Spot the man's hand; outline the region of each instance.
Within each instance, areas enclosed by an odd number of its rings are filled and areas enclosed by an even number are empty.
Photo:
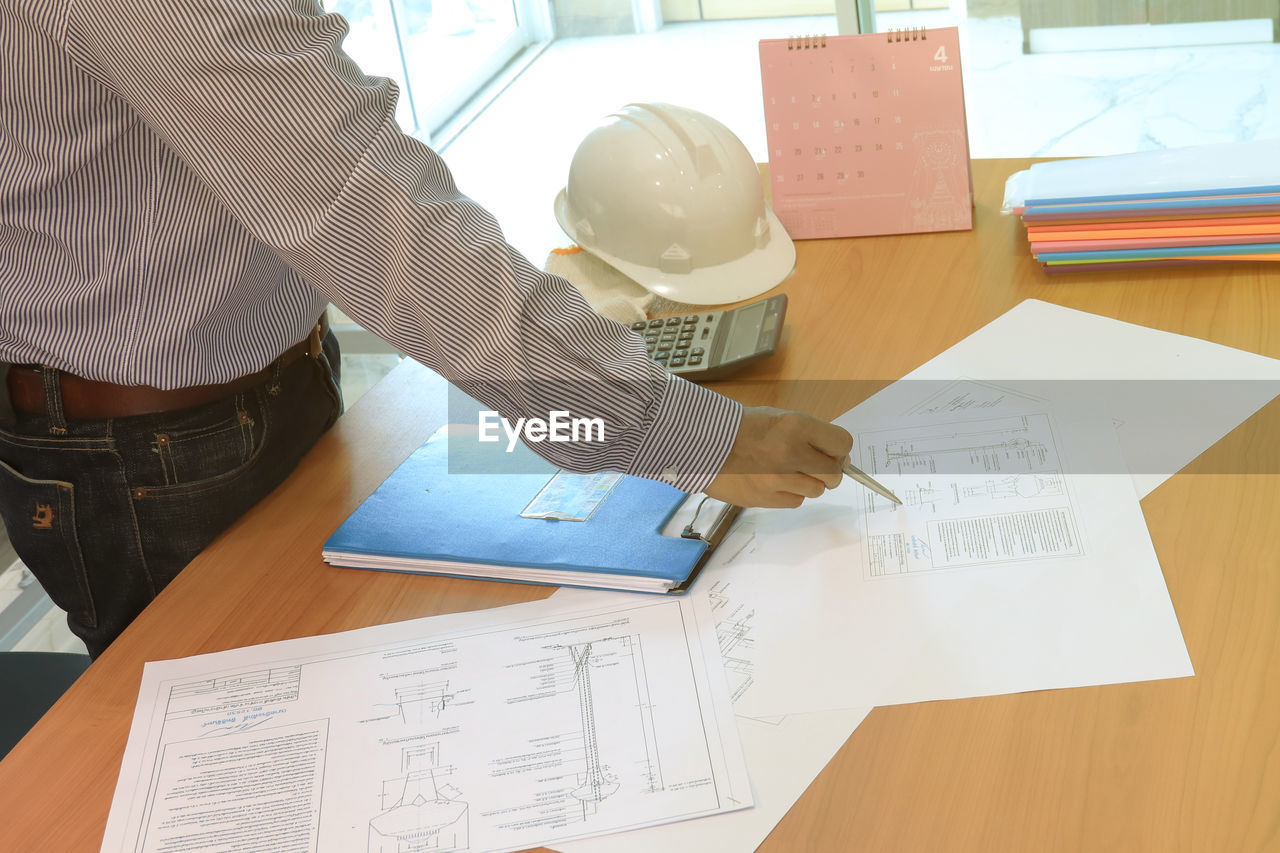
[[[836,487],[842,479],[842,464],[852,448],[852,436],[842,428],[798,412],[765,407],[749,407],[744,410],[738,434],[727,458],[719,473],[705,491],[710,497],[741,506],[798,507],[806,497],[819,497],[826,489]]]

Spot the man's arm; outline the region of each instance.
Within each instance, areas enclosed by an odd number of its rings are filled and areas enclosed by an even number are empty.
[[[340,49],[347,23],[306,0],[193,0],[69,0],[62,36],[67,52],[87,74],[122,100],[196,174],[233,216],[344,312],[506,417],[547,417],[553,409],[605,421],[605,442],[586,445],[540,443],[536,449],[556,464],[576,470],[609,468],[657,479],[691,491],[704,489],[724,464],[738,435],[741,406],[719,395],[669,375],[646,357],[638,335],[595,314],[571,285],[536,268],[507,244],[492,216],[459,192],[441,158],[395,126],[395,84],[364,75]],[[739,498],[760,501],[789,484],[739,490]],[[749,435],[737,455],[757,469],[761,456]]]
[[[568,282],[540,271],[507,245],[491,215],[459,193],[444,163],[432,150],[400,132],[394,121],[395,87],[389,80],[365,76],[339,49],[347,23],[307,1],[179,2],[172,0],[87,0],[69,3],[62,37],[68,53],[88,75],[122,99],[168,148],[179,156],[238,221],[344,312],[506,417],[548,417],[552,409],[604,420],[606,441],[590,445],[540,444],[537,450],[568,468],[614,468],[696,490],[705,486],[725,458],[739,425],[740,407],[725,398],[671,377],[645,357],[640,342],[628,329],[594,314]]]

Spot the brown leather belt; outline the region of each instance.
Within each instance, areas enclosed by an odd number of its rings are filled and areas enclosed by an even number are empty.
[[[321,353],[321,341],[328,330],[327,316],[323,315],[307,337],[288,349],[272,364],[255,373],[223,383],[164,390],[148,386],[127,386],[86,379],[64,372],[60,374],[63,414],[68,419],[96,419],[126,417],[172,411],[208,403],[257,386],[270,380],[277,365],[282,369],[303,357],[315,358]],[[47,411],[46,401],[41,368],[13,364],[8,373],[8,389],[13,408],[18,411],[40,414]]]

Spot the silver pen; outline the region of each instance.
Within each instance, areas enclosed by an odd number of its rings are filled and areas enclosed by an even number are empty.
[[[898,505],[902,505],[902,501],[884,486],[846,460],[843,465],[843,473],[852,479],[876,493]]]

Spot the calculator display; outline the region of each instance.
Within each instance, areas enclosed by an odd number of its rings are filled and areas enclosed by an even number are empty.
[[[733,314],[733,320],[729,338],[725,348],[723,360],[727,362],[744,358],[755,353],[765,310],[765,304],[761,302],[747,307]]]

